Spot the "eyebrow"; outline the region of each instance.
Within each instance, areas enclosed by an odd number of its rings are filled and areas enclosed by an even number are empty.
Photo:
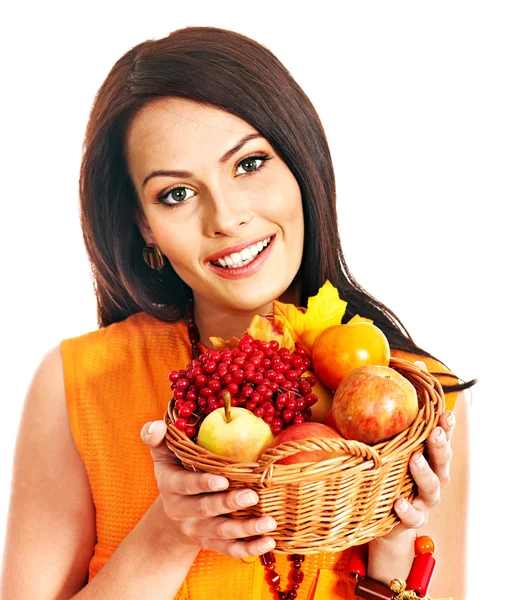
[[[142,186],[144,188],[149,180],[155,177],[161,176],[166,177],[178,177],[187,178],[195,176],[192,172],[183,170],[156,170],[149,174],[143,181]],[[254,133],[253,134],[249,134],[244,137],[233,147],[229,150],[219,159],[218,163],[221,165],[225,163],[250,140],[263,137],[260,133]]]

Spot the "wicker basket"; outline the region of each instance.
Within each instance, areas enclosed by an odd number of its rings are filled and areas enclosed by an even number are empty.
[[[269,514],[277,520],[277,529],[270,536],[276,540],[276,552],[307,554],[330,551],[341,551],[389,532],[399,520],[392,508],[394,501],[401,496],[410,500],[415,496],[415,485],[408,469],[409,457],[417,450],[424,451],[426,440],[444,410],[444,395],[439,381],[415,365],[402,359],[392,358],[389,365],[407,378],[416,388],[419,404],[419,413],[411,426],[391,440],[372,446],[351,440],[319,438],[288,442],[267,450],[255,464],[236,463],[229,459],[215,455],[198,446],[173,425],[177,417],[172,400],[165,415],[167,445],[178,457],[186,469],[222,475],[230,480],[230,489],[247,487],[257,492],[260,500],[256,505],[233,513],[231,517],[256,517]],[[343,452],[338,456],[324,461],[286,465],[275,464],[277,460],[300,451],[318,449]]]

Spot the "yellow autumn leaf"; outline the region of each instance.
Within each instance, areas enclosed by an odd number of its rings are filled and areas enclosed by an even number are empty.
[[[346,309],[347,303],[339,297],[338,290],[327,280],[315,296],[308,299],[308,307],[304,311],[291,304],[286,304],[274,300],[274,323],[276,327],[281,328],[288,322],[295,335],[295,339],[310,351],[315,338],[322,330],[335,325],[340,325]]]
[[[373,323],[373,320],[365,317],[361,317],[360,315],[356,314],[347,322],[349,323],[353,323],[364,322]]]
[[[234,336],[229,340],[225,340],[221,338],[217,337],[211,337],[209,338],[215,350],[219,350],[229,348],[236,348],[240,340]]]
[[[281,332],[278,331],[271,320],[261,316],[255,315],[250,324],[247,333],[257,340],[260,340],[268,342],[274,340],[278,341],[280,347],[287,347],[292,353],[295,349],[295,342],[290,332],[289,328],[280,328]]]

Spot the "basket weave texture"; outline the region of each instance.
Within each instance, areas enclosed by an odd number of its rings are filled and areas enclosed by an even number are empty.
[[[341,551],[387,533],[400,521],[393,510],[393,504],[400,496],[410,500],[415,496],[416,487],[408,468],[409,457],[416,451],[423,451],[427,438],[444,410],[444,394],[438,379],[409,362],[392,356],[390,366],[409,380],[417,391],[419,410],[417,417],[410,427],[390,440],[373,446],[352,440],[325,438],[313,438],[288,442],[267,450],[256,463],[249,464],[241,463],[213,454],[197,445],[173,425],[178,416],[171,399],[165,418],[167,428],[166,443],[188,470],[218,474],[229,479],[230,489],[247,487],[256,491],[260,501],[254,506],[234,512],[229,516],[242,518],[269,515],[276,519],[277,529],[268,535],[275,539],[277,552],[310,554],[320,552]],[[325,450],[340,453],[335,457],[320,462],[279,465],[276,461],[302,450]]]

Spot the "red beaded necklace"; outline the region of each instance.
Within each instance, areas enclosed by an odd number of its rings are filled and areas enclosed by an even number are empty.
[[[291,580],[291,586],[287,591],[283,592],[280,586],[280,576],[275,570],[275,557],[272,552],[268,552],[260,556],[260,560],[265,569],[266,574],[266,578],[275,594],[277,594],[278,600],[294,600],[297,596],[297,591],[304,578],[304,574],[301,567],[305,559],[304,555],[300,554],[291,554],[289,559],[292,563]],[[192,356],[195,360],[203,353],[199,347],[200,335],[194,319],[194,313],[193,296],[188,301],[183,319],[188,329],[188,334],[192,350]]]

